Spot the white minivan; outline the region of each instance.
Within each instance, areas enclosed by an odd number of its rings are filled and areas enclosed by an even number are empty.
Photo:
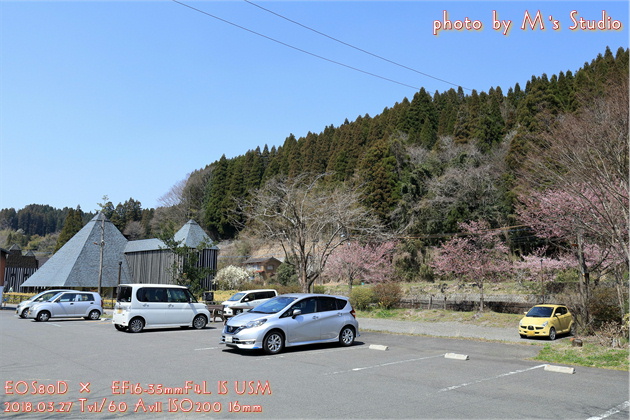
[[[278,295],[277,291],[273,289],[259,289],[257,290],[247,290],[238,292],[231,297],[227,301],[221,302],[224,307],[224,313],[227,315],[235,315],[241,312],[244,312]],[[240,307],[234,310],[232,307]]]
[[[112,322],[117,330],[135,333],[140,332],[145,328],[190,327],[200,329],[204,328],[210,318],[210,314],[205,304],[198,302],[187,287],[175,285],[157,284],[123,284],[118,286],[116,302],[114,308]]]

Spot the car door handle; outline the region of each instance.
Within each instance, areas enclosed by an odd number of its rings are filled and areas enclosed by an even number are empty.
[[[315,315],[311,318],[316,320],[319,319],[319,316]]]

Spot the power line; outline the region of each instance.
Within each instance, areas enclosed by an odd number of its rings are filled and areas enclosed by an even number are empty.
[[[389,63],[414,72],[441,82],[449,84],[453,86],[460,87],[460,85],[448,81],[431,75],[399,63],[376,54],[338,39],[301,23],[254,3],[249,0],[242,0],[247,3],[258,8],[297,25],[320,35],[339,43]],[[462,86],[463,89],[471,91],[471,89]]]
[[[419,91],[421,88],[404,83],[357,68],[313,53],[263,34],[214,15],[181,2],[177,0],[170,0],[173,2],[210,17],[233,26],[251,33],[284,46],[325,61],[377,78],[410,88]]]

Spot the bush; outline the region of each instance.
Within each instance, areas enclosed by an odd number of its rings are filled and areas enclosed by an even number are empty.
[[[350,296],[350,302],[353,307],[358,310],[366,310],[371,304],[376,302],[374,292],[371,287],[356,287],[351,290]]]
[[[324,294],[326,293],[326,287],[322,285],[314,285],[313,288],[313,293]]]
[[[276,279],[280,284],[285,286],[292,285],[299,285],[298,278],[294,265],[287,263],[282,263],[278,268],[276,274]]]
[[[377,304],[382,308],[386,309],[390,309],[394,307],[400,300],[402,295],[402,289],[398,283],[380,283],[375,285],[373,289]]]
[[[617,291],[612,287],[608,287],[601,285],[593,290],[591,298],[589,302],[589,308],[595,328],[597,329],[611,323],[619,325],[622,321],[622,316],[621,309],[618,302]]]

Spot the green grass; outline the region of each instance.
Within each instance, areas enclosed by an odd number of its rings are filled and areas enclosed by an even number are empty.
[[[572,340],[560,340],[546,343],[534,360],[558,364],[602,368],[629,371],[630,351],[626,340],[624,348],[612,348],[601,345],[596,337],[580,337],[583,341],[583,347],[572,347]],[[357,317],[413,321],[420,322],[457,322],[470,325],[477,325],[504,328],[513,328],[516,334],[517,325],[522,315],[516,314],[505,314],[486,311],[482,313],[476,312],[466,312],[448,311],[436,309],[429,310],[395,309],[388,310],[380,309],[374,309],[369,311],[357,311]]]
[[[436,309],[427,310],[417,309],[375,309],[367,311],[357,311],[358,316],[366,318],[375,318],[401,320],[421,322],[458,322],[464,324],[478,325],[483,326],[505,328],[515,328],[523,315],[498,313],[490,311],[478,312],[471,312],[451,311]]]
[[[612,348],[593,343],[584,342],[583,347],[573,347],[571,342],[564,341],[551,343],[544,346],[534,360],[569,365],[629,371],[629,352],[627,344],[625,348]]]

